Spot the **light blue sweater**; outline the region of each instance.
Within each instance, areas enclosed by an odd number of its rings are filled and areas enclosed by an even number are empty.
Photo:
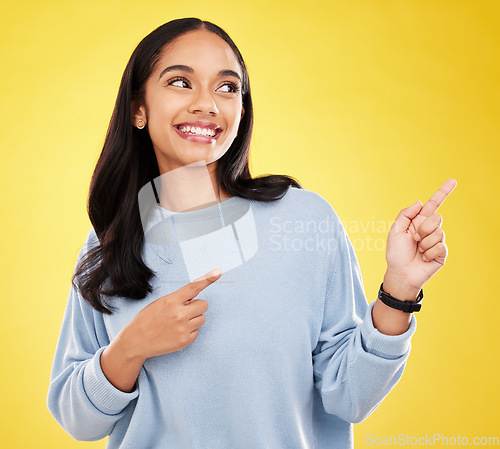
[[[118,309],[110,316],[95,311],[72,287],[70,292],[54,360],[48,397],[48,407],[55,418],[68,433],[78,440],[97,440],[109,435],[107,448],[214,449],[325,449],[353,447],[352,423],[360,422],[370,415],[399,380],[410,350],[410,339],[416,328],[414,316],[407,333],[396,336],[383,335],[374,328],[365,295],[357,259],[340,220],[326,200],[313,191],[290,188],[285,196],[276,202],[264,203],[235,197],[197,211],[174,213],[156,206],[145,222],[144,262],[155,271],[154,291],[143,300],[115,298],[109,302]],[[149,303],[180,288],[191,280],[215,267],[223,268],[222,277],[197,296],[210,304],[198,338],[183,350],[145,360],[134,391],[127,394],[114,388],[104,376],[100,366],[100,354],[127,322]],[[78,258],[97,241],[92,228]]]

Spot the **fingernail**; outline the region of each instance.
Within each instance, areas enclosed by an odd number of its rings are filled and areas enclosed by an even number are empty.
[[[218,268],[214,269],[211,273],[210,276],[213,277],[217,276],[222,273],[220,269]]]
[[[415,233],[414,236],[415,240],[418,241],[421,239],[420,235],[417,233]]]
[[[422,254],[424,251],[422,247],[419,247],[419,250]]]
[[[425,255],[422,255],[422,260],[427,261],[427,257],[426,259]]]

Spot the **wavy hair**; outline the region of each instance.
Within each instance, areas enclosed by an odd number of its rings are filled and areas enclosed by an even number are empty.
[[[132,102],[143,96],[146,82],[156,66],[164,47],[178,37],[191,31],[205,29],[221,37],[232,49],[242,69],[242,102],[245,112],[240,123],[237,136],[225,154],[218,160],[216,174],[219,186],[231,195],[266,202],[274,201],[282,198],[290,186],[302,188],[298,181],[291,177],[283,175],[269,175],[252,178],[249,168],[249,150],[253,125],[253,111],[248,74],[244,61],[237,47],[225,31],[213,23],[195,18],[185,18],[171,21],[157,28],[142,40],[133,52],[122,77],[115,105],[102,149],[91,180],[87,206],[89,217],[98,238],[97,244],[83,255],[78,264],[72,279],[72,284],[92,307],[101,313],[112,314],[113,306],[102,297],[124,297],[132,299],[142,299],[153,290],[150,282],[155,273],[142,260],[144,236],[139,210],[138,193],[145,184],[160,175],[152,143],[148,133],[137,129],[132,124]]]

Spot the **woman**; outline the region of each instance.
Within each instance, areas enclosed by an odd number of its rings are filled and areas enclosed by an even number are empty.
[[[251,177],[247,161],[253,118],[248,73],[239,51],[226,33],[215,25],[195,19],[179,19],[157,28],[138,45],[125,69],[104,147],[91,181],[88,213],[93,225],[78,261],[53,365],[48,398],[49,409],[58,422],[76,439],[95,440],[109,435],[108,448],[350,448],[353,444],[351,424],[366,419],[399,380],[410,350],[410,339],[416,326],[412,311],[418,309],[422,285],[444,265],[447,254],[438,208],[457,183],[449,179],[423,207],[419,201],[401,211],[389,233],[387,248],[387,269],[378,299],[368,306],[355,253],[336,213],[320,195],[303,189],[294,179],[284,176]]]

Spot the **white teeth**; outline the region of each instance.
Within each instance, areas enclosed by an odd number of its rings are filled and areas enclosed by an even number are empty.
[[[210,128],[205,128],[185,126],[182,126],[178,129],[183,133],[187,133],[193,135],[199,135],[212,137],[216,135],[216,131]]]

